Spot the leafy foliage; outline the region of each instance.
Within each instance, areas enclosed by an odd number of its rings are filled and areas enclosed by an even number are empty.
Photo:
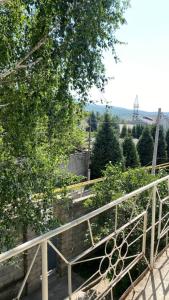
[[[94,208],[98,208],[116,199],[152,182],[157,179],[167,174],[159,172],[156,176],[150,174],[148,170],[144,168],[130,169],[126,172],[123,172],[121,166],[108,164],[106,169],[103,173],[104,181],[96,184],[94,188],[95,197],[89,200],[84,204]],[[152,210],[150,198],[152,190],[151,190],[140,193],[141,194],[126,200],[118,205],[116,211],[116,206],[112,209],[108,209],[107,211],[100,214],[92,227],[92,231],[94,235],[94,240],[99,241],[116,230],[114,224],[117,219],[117,229],[119,229],[132,219],[147,209],[148,217],[147,222],[148,220],[147,229],[151,224],[151,218]],[[126,240],[135,241],[128,250],[128,255],[129,257],[134,255],[140,251],[141,239],[135,240],[142,234],[143,228],[143,223],[141,222],[133,229],[133,223],[128,225],[126,229],[123,229],[124,237],[122,237],[119,234],[115,235],[115,238],[118,242],[120,237],[121,237],[121,243],[126,237]],[[137,278],[147,266],[142,261],[132,269],[132,277]],[[168,193],[167,186],[167,182],[158,185],[158,187],[161,197],[165,197]],[[150,246],[151,242],[151,232],[147,232],[146,247],[146,256],[149,257]],[[121,290],[117,290],[118,294],[118,300],[121,293],[119,292],[126,290],[131,283],[126,282],[125,279],[122,279],[121,286]],[[158,208],[159,203],[157,201],[157,217],[159,213]],[[104,248],[100,248],[100,253],[104,252]],[[117,258],[115,257],[115,262],[118,257],[120,255],[117,253]],[[168,211],[167,206],[164,213]],[[110,251],[112,251],[111,244],[110,245]],[[117,211],[117,218],[115,214]],[[129,261],[125,263],[128,265]],[[111,279],[110,275],[109,279]]]
[[[58,170],[62,161],[66,159],[71,152],[80,147],[81,141],[81,132],[78,126],[82,115],[83,102],[85,102],[88,89],[94,84],[102,89],[105,81],[104,68],[102,61],[102,52],[106,49],[111,49],[116,59],[115,46],[118,42],[115,36],[115,32],[125,21],[123,14],[128,5],[128,1],[97,1],[63,1],[41,0],[37,1],[23,0],[9,1],[0,4],[0,67],[0,94],[1,98],[0,121],[1,128],[0,151],[1,177],[0,198],[0,218],[2,222],[0,226],[1,234],[5,239],[1,246],[9,247],[9,239],[12,238],[12,233],[28,226],[39,231],[47,229],[46,218],[46,212],[54,196],[53,189],[57,183]],[[32,201],[33,195],[41,192],[41,203]],[[11,233],[8,240],[8,228]],[[75,93],[77,100],[73,100]],[[10,219],[13,217],[10,226]]]
[[[95,208],[101,207],[102,206],[106,204],[115,199],[117,199],[121,196],[131,192],[153,181],[154,181],[154,175],[151,175],[148,170],[142,168],[128,169],[128,170],[124,172],[123,169],[122,165],[113,165],[111,163],[107,164],[105,171],[104,169],[102,173],[104,179],[102,182],[96,183],[93,188],[96,195],[95,197],[89,200],[88,204],[91,206],[91,205]],[[161,176],[160,173],[159,176]]]

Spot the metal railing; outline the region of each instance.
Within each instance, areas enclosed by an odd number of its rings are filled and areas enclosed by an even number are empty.
[[[42,300],[48,300],[48,247],[52,248],[60,258],[67,265],[68,281],[68,296],[70,300],[78,299],[79,292],[83,291],[87,295],[87,299],[104,299],[108,295],[112,300],[115,286],[126,276],[129,276],[132,285],[133,281],[131,274],[131,270],[137,266],[139,262],[144,261],[145,267],[153,268],[157,256],[160,248],[168,245],[168,239],[169,221],[168,217],[169,213],[168,207],[169,201],[169,176],[166,176],[134,191],[95,210],[77,219],[58,228],[40,236],[4,253],[0,254],[0,264],[23,253],[33,247],[37,248],[21,286],[15,299],[20,300],[25,286],[33,266],[40,251],[42,258]],[[81,252],[70,257],[66,257],[62,251],[52,242],[52,238],[73,230],[82,225],[86,224],[86,230],[84,237],[81,241],[85,246]],[[81,268],[86,265],[89,270],[88,278],[85,278],[82,284],[75,290],[73,290],[72,277],[72,269],[79,264]],[[165,244],[160,245],[161,241],[165,238]],[[94,263],[94,267],[89,268],[90,263]]]

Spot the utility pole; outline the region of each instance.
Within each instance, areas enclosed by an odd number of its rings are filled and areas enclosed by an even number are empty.
[[[91,151],[91,117],[90,115],[89,122],[89,132],[88,147],[88,170],[87,179],[89,182],[91,175],[90,165]]]
[[[139,113],[139,106],[138,95],[136,95],[136,96],[133,107],[133,123],[136,124],[138,123]]]
[[[159,108],[158,111],[157,119],[156,124],[155,142],[154,147],[153,156],[152,165],[152,169],[151,174],[155,175],[155,171],[157,159],[158,142],[159,138],[159,130],[160,126],[161,112],[161,108]]]

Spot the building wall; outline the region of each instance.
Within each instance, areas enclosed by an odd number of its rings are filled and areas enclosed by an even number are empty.
[[[87,176],[88,160],[88,152],[86,151],[82,151],[84,152],[77,152],[73,154],[71,154],[67,165],[67,169],[68,171],[77,175],[81,175],[86,177]]]

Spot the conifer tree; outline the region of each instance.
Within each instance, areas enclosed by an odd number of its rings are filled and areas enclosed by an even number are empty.
[[[132,130],[129,126],[127,130],[127,135],[130,136],[132,135]]]
[[[154,146],[153,139],[150,132],[149,127],[145,127],[141,136],[139,140],[137,145],[137,149],[139,154],[140,161],[142,166],[150,165],[152,163],[153,153]]]
[[[162,126],[160,126],[159,133],[158,145],[157,156],[157,164],[165,163],[167,159],[166,150],[166,144],[164,130]]]
[[[120,136],[121,138],[125,138],[127,135],[127,126],[125,125],[123,125]]]
[[[132,129],[132,134],[133,138],[137,138],[136,131],[136,126],[134,125]]]
[[[138,138],[139,139],[142,134],[144,127],[143,125],[139,124],[137,124],[136,127],[136,138]]]
[[[92,111],[89,118],[91,118],[89,120],[89,124],[91,127],[91,131],[94,132],[92,131],[97,131],[97,119],[95,113]]]
[[[94,144],[92,157],[91,162],[91,170],[92,178],[95,178],[100,177],[107,163],[112,162],[112,164],[123,162],[123,160],[122,151],[116,134],[113,128],[110,115],[107,113],[105,113],[102,124],[101,125],[97,134],[95,143]]]
[[[125,164],[126,168],[130,167],[135,168],[133,167],[138,167],[139,165],[139,158],[137,150],[135,145],[133,141],[131,136],[127,136],[124,140],[123,145],[123,153],[125,161]]]

